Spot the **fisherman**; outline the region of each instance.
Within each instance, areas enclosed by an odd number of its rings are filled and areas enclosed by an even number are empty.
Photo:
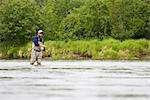
[[[44,43],[43,34],[45,33],[41,30],[39,30],[37,34],[33,39],[32,51],[31,56],[31,60],[30,64],[33,65],[34,65],[35,62],[37,62],[37,65],[41,65],[42,54],[42,50],[43,52],[45,50]]]

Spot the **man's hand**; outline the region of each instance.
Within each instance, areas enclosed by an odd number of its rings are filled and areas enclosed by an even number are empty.
[[[39,41],[39,45],[42,51],[45,51],[45,48],[46,46],[42,44],[44,43],[40,42]]]

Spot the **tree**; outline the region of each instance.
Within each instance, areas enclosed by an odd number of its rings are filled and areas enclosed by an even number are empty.
[[[46,33],[46,38],[49,39],[54,40],[59,38],[58,33],[59,33],[59,29],[61,22],[64,18],[70,14],[70,12],[76,8],[79,8],[83,3],[83,1],[81,0],[47,0],[47,2],[46,2],[44,7],[43,8],[43,19],[45,27],[45,30],[47,34]]]
[[[0,34],[0,40],[3,42],[11,42],[18,44],[22,43],[26,43],[27,41],[31,40],[32,36],[35,34],[37,29],[41,27],[42,27],[42,22],[40,22],[40,18],[41,16],[39,11],[40,11],[39,7],[38,7],[36,2],[33,0],[4,0],[3,3],[0,8],[0,25],[1,29]]]
[[[56,40],[61,39],[65,40],[66,38],[75,40],[80,39],[94,39],[92,38],[101,39],[111,37],[122,40],[131,38],[135,39],[142,38],[150,38],[150,31],[149,29],[150,25],[149,8],[150,8],[149,4],[149,0],[1,0],[0,3],[0,41],[5,41],[16,43],[21,43],[21,42],[25,43],[31,39],[38,29],[42,29],[46,32],[45,36],[46,40]]]
[[[75,39],[84,39],[97,38],[101,38],[101,39],[109,35],[110,33],[109,16],[108,8],[107,6],[107,2],[100,0],[88,0],[84,5],[79,8],[73,10],[70,15],[69,15],[65,18],[61,24],[62,32],[59,33],[65,33],[63,34],[64,38]]]
[[[112,27],[111,34],[112,32],[111,36],[117,39],[121,39],[121,40],[125,39],[134,38],[146,38],[146,33],[147,35],[148,31],[146,31],[146,30],[148,23],[148,9],[149,11],[148,5],[147,3],[141,0],[111,0],[109,4],[110,5],[109,8],[111,24]]]

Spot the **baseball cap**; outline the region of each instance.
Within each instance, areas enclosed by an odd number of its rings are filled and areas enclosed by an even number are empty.
[[[39,33],[43,33],[42,29],[41,31],[40,29],[38,32],[39,35]]]

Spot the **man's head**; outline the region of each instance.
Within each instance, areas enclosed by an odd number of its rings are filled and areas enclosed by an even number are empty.
[[[44,33],[42,32],[44,31],[40,30],[38,32],[38,36],[42,37]]]

